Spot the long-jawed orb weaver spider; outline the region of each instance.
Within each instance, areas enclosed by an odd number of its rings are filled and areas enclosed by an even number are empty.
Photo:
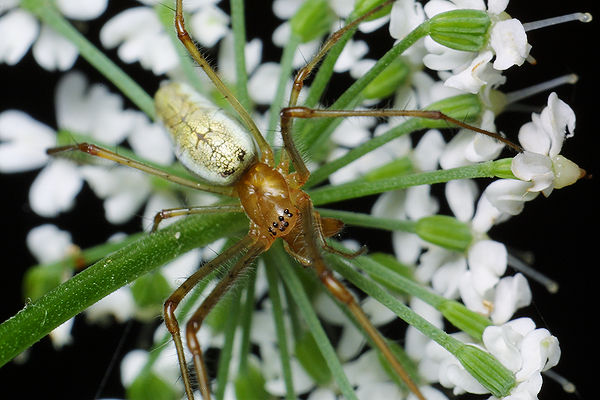
[[[181,0],[176,0],[175,27],[179,39],[190,54],[237,113],[246,129],[183,83],[169,83],[162,86],[155,95],[156,112],[171,134],[178,159],[184,166],[204,181],[200,182],[178,177],[92,144],[84,143],[54,148],[47,151],[52,155],[68,151],[78,151],[114,161],[189,187],[239,199],[238,204],[169,209],[159,212],[154,219],[153,232],[157,229],[161,221],[175,216],[221,212],[244,212],[250,220],[248,234],[189,277],[164,303],[164,318],[166,326],[174,341],[187,397],[192,400],[194,396],[186,361],[180,327],[175,314],[176,308],[195,285],[228,260],[237,258],[235,264],[205,299],[188,321],[184,331],[188,348],[192,355],[200,393],[205,400],[211,399],[209,378],[197,334],[206,316],[258,256],[269,249],[277,238],[281,238],[288,253],[302,265],[313,268],[323,284],[335,298],[345,305],[389,363],[393,370],[420,400],[424,397],[344,284],[335,277],[324,261],[322,251],[334,252],[350,258],[362,253],[364,249],[352,254],[342,253],[328,246],[325,240],[339,232],[343,225],[339,219],[321,217],[314,208],[310,196],[301,189],[311,175],[292,139],[293,118],[323,118],[369,116],[385,117],[406,116],[445,120],[450,124],[491,136],[519,150],[516,146],[498,135],[464,123],[437,111],[385,110],[322,110],[297,106],[298,98],[304,83],[319,62],[342,35],[390,3],[386,2],[333,33],[315,56],[296,74],[288,105],[280,112],[281,132],[284,146],[278,160],[248,113],[211,67],[192,40],[185,27]]]

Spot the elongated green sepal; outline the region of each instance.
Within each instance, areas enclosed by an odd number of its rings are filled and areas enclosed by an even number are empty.
[[[321,36],[326,34],[329,30],[333,21],[333,14],[326,0],[307,0],[302,5],[290,21],[291,29],[293,34],[301,39],[303,43],[308,42]]]
[[[462,345],[454,354],[461,363],[470,374],[496,397],[501,398],[507,396],[516,383],[513,373],[505,367],[495,358],[490,354],[472,345]]]
[[[513,158],[503,158],[505,159],[496,160],[494,167],[492,171],[496,177],[506,179],[518,179],[514,175],[511,169]]]
[[[427,110],[433,110],[440,111],[448,116],[463,122],[469,123],[478,120],[482,112],[482,104],[478,96],[473,94],[463,94],[460,95],[449,97],[433,103],[426,107]],[[446,128],[450,126],[449,122],[442,120],[426,120],[422,123],[427,127],[432,128]]]
[[[441,215],[434,215],[421,218],[417,221],[416,228],[417,235],[424,240],[450,250],[462,252],[466,251],[473,238],[469,226],[453,217]]]
[[[430,37],[437,42],[447,47],[457,50],[477,52],[484,48],[487,44],[488,40],[488,32],[491,25],[491,19],[485,11],[467,9],[453,10],[435,15],[430,21]]]
[[[481,342],[483,331],[487,326],[491,325],[491,321],[489,319],[482,315],[466,308],[463,304],[453,300],[446,300],[440,304],[437,308],[450,323],[475,339]]]

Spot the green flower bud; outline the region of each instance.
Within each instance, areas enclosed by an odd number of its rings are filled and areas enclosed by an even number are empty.
[[[266,382],[261,370],[253,365],[251,363],[245,371],[237,375],[234,384],[235,388],[236,398],[241,399],[245,399],[268,400],[273,398],[264,388]]]
[[[327,0],[306,0],[291,19],[290,22],[292,33],[300,38],[301,42],[305,43],[324,35],[329,32],[330,27],[334,20],[334,15],[329,6]]]
[[[331,373],[311,333],[306,331],[299,340],[295,344],[295,356],[308,374],[313,378],[318,385],[327,385],[331,380]]]
[[[363,91],[363,95],[368,99],[378,99],[387,97],[395,93],[398,88],[404,85],[410,73],[410,68],[407,62],[402,58],[397,58],[376,77]]]
[[[468,123],[478,120],[482,112],[482,104],[478,96],[474,94],[462,94],[455,96],[449,97],[433,103],[426,107],[427,110],[433,110],[440,111],[446,115],[463,122]],[[424,121],[424,125],[429,128],[446,128],[450,125],[447,121],[441,120],[430,120]]]
[[[434,215],[421,218],[416,222],[415,231],[418,236],[424,240],[450,250],[462,252],[466,251],[472,241],[473,237],[469,226],[453,217],[441,215]]]
[[[23,282],[23,289],[24,297],[29,301],[35,301],[48,292],[61,284],[65,273],[65,268],[64,263],[59,262],[53,264],[36,266],[27,270]]]
[[[462,345],[454,354],[468,372],[480,383],[496,397],[500,398],[508,396],[510,391],[516,384],[513,373],[505,367],[494,357],[490,354],[472,345]]]
[[[431,18],[429,22],[430,26],[429,36],[437,42],[447,47],[457,50],[477,52],[484,48],[488,42],[488,32],[491,25],[491,21],[489,15],[484,11],[468,9],[459,9],[438,14]]]
[[[353,13],[353,16],[358,17],[362,16],[374,8],[381,4],[386,0],[356,0]],[[375,13],[366,20],[368,21],[373,20],[389,14],[393,4],[389,4],[381,9],[381,10]]]
[[[437,308],[450,323],[459,329],[468,334],[476,340],[481,341],[483,332],[483,330],[491,324],[490,320],[482,315],[466,308],[463,304],[453,300],[446,300],[439,305]]]

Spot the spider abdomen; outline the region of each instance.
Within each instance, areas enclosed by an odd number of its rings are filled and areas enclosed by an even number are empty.
[[[252,137],[234,120],[228,116],[219,108],[185,84],[172,82],[161,86],[155,96],[155,104],[157,115],[167,128],[173,141],[177,158],[189,170],[208,182],[224,186],[233,184],[256,159],[256,149]]]

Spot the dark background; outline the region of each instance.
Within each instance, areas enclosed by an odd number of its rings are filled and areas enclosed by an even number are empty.
[[[543,399],[573,399],[593,396],[592,380],[597,373],[591,369],[596,348],[592,327],[597,308],[595,269],[598,264],[593,252],[596,244],[597,214],[595,203],[597,165],[592,154],[598,151],[597,128],[597,21],[588,24],[572,23],[528,33],[529,41],[533,46],[532,55],[539,61],[537,66],[527,65],[509,70],[506,91],[520,88],[567,73],[576,73],[581,77],[578,84],[557,89],[560,98],[568,103],[577,114],[576,136],[566,141],[562,153],[593,175],[571,187],[553,192],[548,199],[540,197],[527,205],[523,214],[491,230],[491,236],[518,250],[528,251],[535,255],[534,266],[560,283],[560,292],[552,295],[532,281],[533,304],[525,313],[534,319],[539,327],[545,327],[560,340],[562,355],[560,363],[554,370],[577,384],[578,394],[565,394],[556,383],[546,381],[539,397]],[[112,359],[126,353],[126,347],[136,346],[141,327],[135,324],[104,327],[86,324],[80,317],[74,327],[75,344],[55,352],[46,338],[33,347],[25,364],[10,363],[0,369],[0,383],[4,390],[13,390],[21,399],[37,396],[89,399],[97,397],[123,396],[119,385],[118,362],[115,369],[108,368]],[[25,247],[25,235],[34,227],[49,221],[73,233],[75,243],[84,248],[104,241],[115,229],[104,221],[102,204],[85,188],[78,200],[76,209],[50,221],[33,214],[28,205],[28,188],[36,175],[36,171],[20,174],[0,175],[1,189],[3,238],[1,242],[3,275],[0,279],[0,322],[16,313],[23,305],[20,287],[24,270],[36,262]],[[53,99],[56,81],[62,74],[48,72],[39,67],[29,54],[15,67],[0,66],[0,111],[12,108],[26,111],[36,119],[55,128]],[[538,0],[530,2],[514,2],[507,11],[524,22],[579,11],[589,11],[598,17],[596,1],[571,2]],[[269,1],[247,7],[249,37],[269,35],[278,22],[271,14]],[[123,8],[138,5],[129,1],[111,2],[105,16],[82,26],[89,38],[95,42],[103,21]],[[348,228],[344,235],[356,238],[373,249],[388,249],[387,236]],[[498,119],[499,128],[514,138],[518,127],[528,119],[528,114],[511,113]],[[123,67],[153,94],[159,79],[134,65]],[[106,82],[80,58],[74,68],[83,71],[91,82]],[[547,93],[526,100],[526,105],[545,106]],[[135,233],[140,227],[138,219],[118,229]],[[380,30],[381,40],[375,41],[389,47],[392,41]],[[267,57],[277,59],[276,49],[266,48]],[[339,90],[334,82],[332,92]]]

